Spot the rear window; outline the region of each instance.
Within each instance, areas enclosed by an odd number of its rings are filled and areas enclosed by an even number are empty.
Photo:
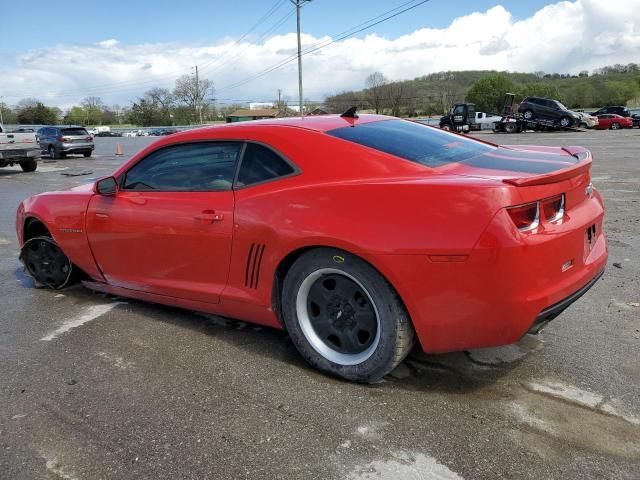
[[[477,141],[442,131],[435,128],[404,120],[387,120],[331,130],[326,133],[330,135],[378,150],[432,168],[456,162],[461,162],[471,158],[494,150],[496,148]]]
[[[83,128],[62,128],[61,131],[63,135],[72,136],[87,136],[88,132]]]

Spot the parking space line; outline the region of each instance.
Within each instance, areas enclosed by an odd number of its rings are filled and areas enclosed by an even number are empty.
[[[107,313],[118,305],[125,304],[127,302],[113,302],[113,303],[89,306],[86,312],[72,319],[66,321],[58,328],[39,340],[43,341],[50,341],[67,332],[72,329],[94,320]]]

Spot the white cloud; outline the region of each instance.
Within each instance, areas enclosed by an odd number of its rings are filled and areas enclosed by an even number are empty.
[[[617,63],[640,62],[640,0],[576,0],[558,2],[542,8],[529,18],[516,20],[505,7],[498,5],[486,11],[473,13],[457,18],[446,29],[423,28],[394,39],[384,38],[374,33],[358,38],[345,39],[304,57],[305,97],[315,99],[346,89],[360,89],[368,73],[378,70],[393,79],[405,79],[443,70],[485,69],[571,73]],[[249,83],[234,88],[230,87],[291,57],[295,52],[295,35],[290,33],[273,37],[260,44],[242,42],[231,49],[235,39],[225,38],[212,45],[193,45],[173,43],[127,45],[111,39],[88,45],[60,45],[28,51],[18,56],[11,65],[0,66],[5,101],[14,102],[25,96],[33,96],[62,107],[71,105],[88,95],[99,95],[107,103],[127,104],[152,86],[171,87],[176,76],[191,72],[194,65],[199,64],[201,75],[215,80],[217,99],[273,100],[279,87],[293,99],[297,97],[297,65],[294,60],[281,68]],[[303,35],[304,46],[328,41],[329,37],[319,38]],[[430,13],[429,8],[414,11],[414,15],[423,15],[427,25]]]

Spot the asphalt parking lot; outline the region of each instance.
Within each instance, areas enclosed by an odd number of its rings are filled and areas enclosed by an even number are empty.
[[[44,157],[36,173],[22,173],[18,167],[0,169],[0,277],[3,285],[0,310],[0,479],[188,478],[351,479],[639,478],[640,458],[640,129],[575,133],[481,134],[483,139],[508,144],[583,145],[594,152],[593,183],[603,193],[607,207],[606,228],[611,252],[606,273],[590,292],[549,325],[539,336],[526,336],[519,344],[502,348],[443,355],[414,354],[380,384],[369,386],[355,385],[321,375],[305,365],[285,333],[227,319],[93,293],[79,286],[61,291],[37,289],[20,267],[14,223],[15,208],[22,199],[35,193],[77,185],[107,174],[153,138],[97,138],[94,158],[73,157],[52,161]],[[116,142],[123,145],[124,156],[114,156]]]

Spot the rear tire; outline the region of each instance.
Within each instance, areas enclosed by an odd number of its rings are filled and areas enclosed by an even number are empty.
[[[86,158],[87,158],[91,157],[92,153],[93,152],[88,151],[90,152],[83,152],[83,156]]]
[[[451,131],[451,127],[447,124],[445,124],[440,126],[441,129],[447,131]]]
[[[294,344],[304,359],[314,367],[324,372],[351,381],[365,383],[375,382],[393,370],[408,354],[415,342],[415,332],[402,302],[390,284],[371,266],[359,258],[343,251],[331,248],[318,248],[304,254],[294,262],[284,281],[282,300],[282,311],[285,325]]]
[[[566,117],[561,117],[559,123],[561,127],[566,128],[570,126],[571,126],[572,120],[568,117],[564,116]]]
[[[617,130],[620,129],[620,124],[616,122],[615,122],[613,123],[612,124],[610,128],[613,130]]]
[[[37,168],[37,161],[33,159],[31,159],[20,162],[20,166],[23,171],[26,172],[32,172],[36,170]]]
[[[532,109],[527,109],[523,111],[523,116],[525,120],[531,120],[535,118],[535,114]]]
[[[53,145],[50,145],[48,148],[48,152],[51,159],[57,159],[61,157],[56,149]]]

